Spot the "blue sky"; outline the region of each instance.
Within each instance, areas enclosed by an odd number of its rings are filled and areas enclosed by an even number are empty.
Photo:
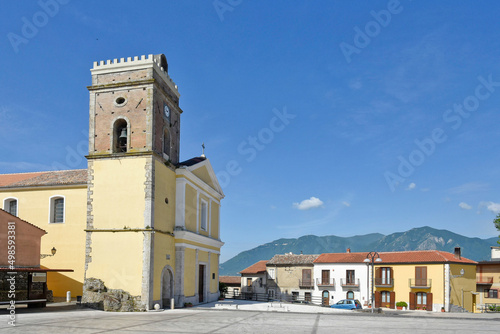
[[[499,107],[500,103],[500,73],[499,4],[494,1],[363,1],[259,1],[237,0],[200,1],[96,1],[43,0],[39,1],[2,1],[0,19],[2,88],[0,92],[0,173],[24,172],[62,168],[85,168],[87,148],[89,71],[94,61],[164,52],[169,64],[169,71],[182,96],[181,160],[201,155],[201,142],[226,192],[222,210],[223,261],[251,247],[283,237],[297,237],[308,234],[349,236],[377,232],[385,234],[426,226],[484,238],[498,235],[492,222],[500,207]]]

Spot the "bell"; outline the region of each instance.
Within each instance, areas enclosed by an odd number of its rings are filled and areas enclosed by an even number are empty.
[[[119,139],[126,139],[127,137],[127,129],[125,128],[124,127],[121,131],[121,133],[119,137]]]

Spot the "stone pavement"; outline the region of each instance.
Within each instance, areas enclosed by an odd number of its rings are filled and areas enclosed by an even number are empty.
[[[8,316],[5,309],[0,310],[0,333],[139,333],[263,333],[267,332],[278,333],[334,333],[340,331],[355,333],[402,333],[406,332],[423,333],[498,333],[500,326],[500,314],[490,314],[444,313],[417,311],[375,313],[335,310],[316,306],[289,304],[276,305],[272,306],[267,303],[260,303],[244,301],[237,301],[238,309],[221,309],[229,306],[219,306],[220,302],[184,309],[137,313],[112,313],[86,309],[73,304],[68,305],[64,303],[53,304],[44,309],[16,309],[16,327],[8,325]]]

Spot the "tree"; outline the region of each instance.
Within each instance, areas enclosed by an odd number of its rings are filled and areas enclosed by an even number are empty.
[[[494,221],[495,226],[498,231],[500,231],[500,212],[496,217]],[[498,239],[497,243],[500,244],[500,234],[499,236],[499,241]]]
[[[222,282],[219,282],[219,287],[220,297],[222,297],[223,298],[228,291],[228,288],[226,284]]]

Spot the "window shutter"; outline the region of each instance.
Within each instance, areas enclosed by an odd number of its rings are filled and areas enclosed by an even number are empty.
[[[416,297],[415,293],[411,292],[410,291],[409,296],[410,303],[409,308],[411,310],[415,310],[416,304],[415,299],[416,301]]]
[[[433,294],[431,293],[427,293],[427,303],[426,307],[427,311],[432,311],[433,299]]]
[[[395,308],[395,293],[396,292],[392,291],[390,293],[390,308],[393,309]]]
[[[381,274],[381,268],[375,268],[375,276],[376,278],[380,278],[382,277]]]
[[[373,307],[381,307],[381,292],[379,291],[375,291],[375,296],[374,298],[375,302],[375,306]]]

